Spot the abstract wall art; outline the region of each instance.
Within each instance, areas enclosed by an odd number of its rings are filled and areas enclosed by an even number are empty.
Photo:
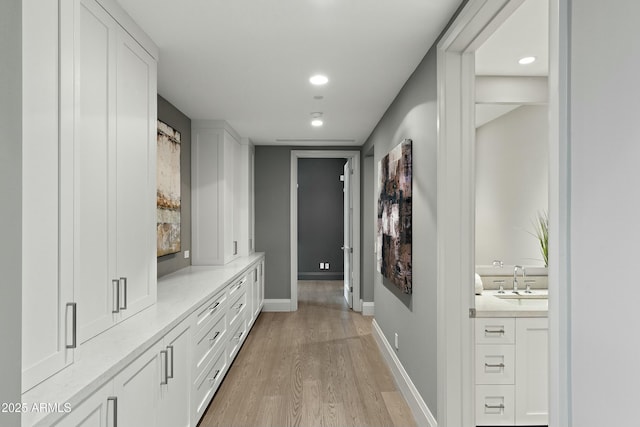
[[[376,252],[378,271],[404,293],[412,294],[412,143],[411,139],[405,139],[382,158],[378,165],[378,195]]]
[[[163,122],[158,120],[157,141],[157,257],[179,252],[181,248],[181,188],[180,167],[181,137],[180,132]]]

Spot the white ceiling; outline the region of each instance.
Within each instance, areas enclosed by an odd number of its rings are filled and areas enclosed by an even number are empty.
[[[241,136],[251,138],[256,144],[359,145],[364,142],[401,88],[441,32],[459,4],[459,0],[172,0],[117,0],[160,48],[158,75],[159,93],[192,119],[225,119]],[[311,74],[326,73],[330,80],[323,88],[312,87],[308,81]],[[324,127],[310,127],[311,112],[324,112]],[[315,95],[325,96],[323,100],[314,100]]]
[[[483,75],[498,76],[505,75],[528,76],[548,76],[548,17],[549,11],[548,0],[526,0],[476,51],[476,75]],[[532,64],[528,65],[518,65],[518,59],[527,56],[534,56],[538,59]]]

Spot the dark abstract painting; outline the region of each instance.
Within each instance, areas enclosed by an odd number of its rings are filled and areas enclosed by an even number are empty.
[[[404,293],[408,294],[412,293],[412,143],[411,139],[406,139],[389,153],[378,163],[378,177],[379,181],[377,219],[377,267],[379,272],[396,286]]]

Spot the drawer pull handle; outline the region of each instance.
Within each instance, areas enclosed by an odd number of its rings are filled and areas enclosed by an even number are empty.
[[[242,332],[240,332],[236,338],[235,336],[235,340],[238,341],[241,339],[244,333],[244,331]]]
[[[495,330],[485,329],[485,333],[492,334],[504,334],[505,332],[505,330],[503,329]]]
[[[216,302],[213,306],[208,309],[212,312],[217,309],[217,308],[220,304],[220,302]]]
[[[208,379],[210,382],[214,382],[217,378],[217,377],[220,372],[219,368],[215,373],[213,377]]]
[[[235,310],[240,311],[244,304],[242,303],[240,303],[233,307]]]
[[[498,409],[502,410],[506,408],[505,407],[504,404],[494,405],[485,404],[485,408],[488,409]]]
[[[491,364],[485,363],[485,367],[488,368],[503,368],[505,367],[504,363],[495,364]]]
[[[209,339],[211,340],[209,341],[214,342],[219,335],[221,333],[218,331],[217,330],[212,338]]]

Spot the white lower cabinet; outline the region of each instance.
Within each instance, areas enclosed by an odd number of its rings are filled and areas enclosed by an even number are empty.
[[[190,402],[192,346],[191,339],[191,329],[188,321],[184,321],[164,337],[164,346],[167,353],[165,381],[161,381],[157,427],[187,427],[191,425]]]
[[[476,320],[475,331],[475,417],[477,426],[495,426],[546,425],[548,420],[548,318],[481,318]]]
[[[109,381],[89,397],[78,405],[71,408],[71,412],[61,420],[52,426],[59,427],[109,427],[113,426],[117,409],[117,401],[113,393],[113,381]]]

